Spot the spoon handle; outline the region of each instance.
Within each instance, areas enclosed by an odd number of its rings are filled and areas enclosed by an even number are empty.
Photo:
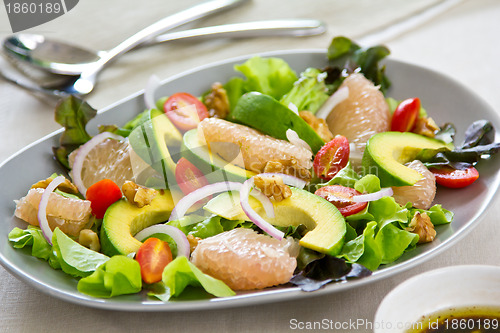
[[[99,67],[103,66],[116,57],[132,49],[136,46],[153,37],[169,30],[190,22],[238,5],[249,0],[211,0],[192,7],[162,19],[138,32],[125,40],[107,52],[105,54],[99,61]]]
[[[285,19],[281,20],[270,20],[221,25],[173,32],[157,36],[141,45],[149,45],[168,41],[192,39],[219,38],[238,38],[268,36],[308,36],[321,34],[326,31],[326,27],[324,23],[318,20],[310,19]]]

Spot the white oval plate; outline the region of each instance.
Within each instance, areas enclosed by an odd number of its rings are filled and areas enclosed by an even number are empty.
[[[241,306],[329,294],[366,284],[393,275],[423,262],[460,240],[469,230],[481,220],[481,216],[497,190],[500,180],[499,172],[500,160],[496,158],[481,163],[478,168],[481,175],[477,182],[463,190],[453,190],[439,189],[436,201],[455,213],[455,221],[449,225],[439,226],[436,240],[407,253],[396,262],[377,271],[370,277],[345,283],[331,284],[320,290],[312,293],[303,292],[294,287],[284,287],[241,293],[233,297],[204,300],[189,300],[165,303],[149,299],[145,294],[121,296],[110,299],[93,298],[79,293],[76,288],[77,280],[59,271],[51,269],[47,263],[29,255],[24,251],[14,249],[9,243],[7,235],[15,226],[26,228],[25,223],[13,217],[15,206],[13,200],[25,195],[31,184],[55,172],[63,172],[52,158],[52,147],[58,145],[60,130],[30,145],[0,165],[0,222],[0,261],[7,270],[20,279],[43,292],[67,301],[91,307],[131,311],[181,311]],[[392,82],[389,95],[396,98],[420,97],[424,106],[437,123],[454,122],[460,135],[472,121],[483,118],[489,120],[500,130],[500,118],[490,107],[466,88],[441,74],[416,66],[389,59],[386,63],[388,75]],[[232,66],[246,60],[250,55],[208,65],[186,72],[166,80],[158,90],[156,98],[182,91],[198,95],[204,93],[214,81],[224,82],[236,74]],[[87,127],[92,134],[96,133],[97,124],[123,124],[145,108],[142,91],[103,110]],[[276,56],[285,59],[298,73],[308,67],[323,67],[327,65],[325,50],[294,50],[268,53],[262,56]]]

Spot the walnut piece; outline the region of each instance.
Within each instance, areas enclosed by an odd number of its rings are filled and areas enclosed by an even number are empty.
[[[291,196],[292,194],[290,187],[284,184],[283,180],[281,177],[273,175],[274,176],[262,176],[258,175],[254,177],[254,183],[257,188],[265,195],[269,198],[274,200],[278,202],[283,200]]]
[[[314,114],[309,111],[304,110],[299,112],[299,116],[316,131],[319,136],[326,142],[328,142],[332,140],[334,136],[333,135],[329,129],[324,119],[317,118]]]
[[[432,223],[429,216],[425,213],[417,212],[406,229],[408,231],[419,235],[419,244],[424,243],[432,242],[436,236],[436,232]]]
[[[230,110],[228,97],[226,91],[223,87],[221,83],[217,82],[212,84],[210,93],[207,94],[204,99],[204,102],[209,112],[209,116],[219,118],[225,119],[228,114]]]
[[[142,186],[135,183],[131,181],[126,181],[122,187],[122,191],[124,195],[130,203],[135,205],[139,208],[146,206],[144,205],[149,205],[154,198],[158,192],[157,190]]]
[[[429,117],[418,117],[413,131],[414,133],[426,136],[427,137],[431,137],[431,138],[435,137],[435,133],[439,130],[439,128],[433,119]]]
[[[297,160],[293,156],[290,160],[284,161],[283,160],[279,161],[268,161],[264,168],[263,173],[281,173],[294,176],[298,178],[302,179],[308,182],[311,180],[312,176],[309,170],[299,165]]]
[[[190,249],[191,253],[195,250],[198,244],[198,243],[201,239],[200,237],[196,237],[190,234],[186,236],[188,240],[190,245]]]
[[[64,182],[59,185],[58,185],[57,189],[66,193],[74,194],[78,194],[79,192],[77,187],[69,180],[65,178]],[[43,180],[41,180],[31,186],[32,190],[34,188],[43,188],[45,189],[55,177],[51,176]]]
[[[78,241],[81,245],[86,247],[94,251],[99,252],[100,250],[100,243],[98,235],[93,231],[89,229],[84,229],[80,232],[79,236]]]

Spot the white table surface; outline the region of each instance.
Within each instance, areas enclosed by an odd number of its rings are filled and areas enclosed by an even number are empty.
[[[484,220],[456,245],[417,267],[387,279],[346,292],[288,302],[214,311],[167,313],[135,313],[99,310],[71,304],[47,295],[24,284],[0,267],[0,332],[79,331],[131,332],[140,331],[238,332],[279,332],[292,330],[291,320],[306,322],[329,320],[340,323],[359,320],[372,321],[378,305],[386,294],[399,283],[421,272],[448,265],[471,264],[500,264],[500,247],[499,198],[495,200],[485,214]],[[96,108],[102,108],[143,88],[149,76],[153,74],[165,78],[202,64],[244,54],[285,49],[314,48],[326,48],[332,37],[339,33],[358,38],[372,29],[386,25],[436,2],[429,0],[407,2],[394,0],[375,1],[371,0],[339,1],[317,0],[311,1],[285,0],[273,1],[255,0],[237,9],[202,21],[206,25],[265,19],[297,17],[322,19],[329,25],[328,33],[321,36],[296,39],[292,38],[271,38],[164,45],[135,51],[123,57],[102,73],[98,87],[86,100]],[[391,57],[443,72],[467,86],[500,112],[500,47],[498,35],[500,31],[500,2],[496,0],[465,1],[421,26],[385,42],[392,52]],[[87,0],[81,1],[72,11],[53,21],[26,31],[72,41],[96,49],[110,48],[142,27],[171,13],[199,2],[194,0],[179,1],[167,0],[124,1],[110,0],[103,2]],[[53,119],[54,100],[34,96],[0,80],[0,162],[26,145],[59,128]],[[5,11],[0,8],[0,38],[11,33]],[[365,328],[360,326],[356,332],[370,332]]]

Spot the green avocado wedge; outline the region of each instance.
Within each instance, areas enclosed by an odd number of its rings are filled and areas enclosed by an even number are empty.
[[[414,170],[405,166],[404,164],[413,160],[422,149],[454,148],[453,146],[442,141],[409,132],[382,132],[375,135],[368,140],[362,159],[363,174],[375,174],[380,180],[382,187],[397,186],[409,186],[413,185],[422,178],[421,174]]]
[[[344,243],[346,231],[346,223],[342,215],[336,207],[325,199],[307,191],[295,188],[292,188],[292,196],[284,200],[277,202],[273,202],[275,213],[275,218],[268,218],[259,202],[251,197],[250,201],[251,207],[268,222],[278,227],[283,227],[304,225],[308,231],[300,241],[301,246],[323,253],[335,256],[340,252]],[[204,209],[212,213],[223,217],[230,220],[248,220],[239,203],[239,194],[226,192],[212,199],[205,205]]]
[[[101,242],[101,252],[106,255],[111,256],[120,254],[125,255],[137,251],[142,244],[141,242],[134,238],[134,235],[145,228],[155,224],[167,221],[174,207],[174,202],[170,191],[166,191],[160,190],[160,193],[154,198],[150,204],[140,208],[130,203],[123,198],[112,204],[107,210],[103,219],[100,236]]]
[[[131,132],[128,138],[135,155],[131,155],[131,158],[136,155],[144,162],[163,176],[166,189],[169,181],[174,181],[174,177],[176,164],[173,157],[176,155],[182,141],[182,135],[163,112],[156,109],[152,109],[145,113],[138,126]],[[139,169],[134,173],[138,174],[142,169],[140,160],[133,163],[134,170]]]
[[[307,142],[315,154],[325,143],[313,129],[298,115],[272,97],[267,95],[256,92],[249,92],[241,97],[231,113],[231,117],[234,121],[254,128],[265,134],[269,135],[278,139],[287,140],[286,133],[288,129],[294,130],[303,141]]]
[[[206,145],[201,144],[198,138],[198,129],[194,129],[184,133],[181,151],[181,156],[185,158],[195,165],[205,176],[210,183],[225,181],[243,182],[247,179],[255,175],[255,173],[230,163],[216,155],[212,154]]]

